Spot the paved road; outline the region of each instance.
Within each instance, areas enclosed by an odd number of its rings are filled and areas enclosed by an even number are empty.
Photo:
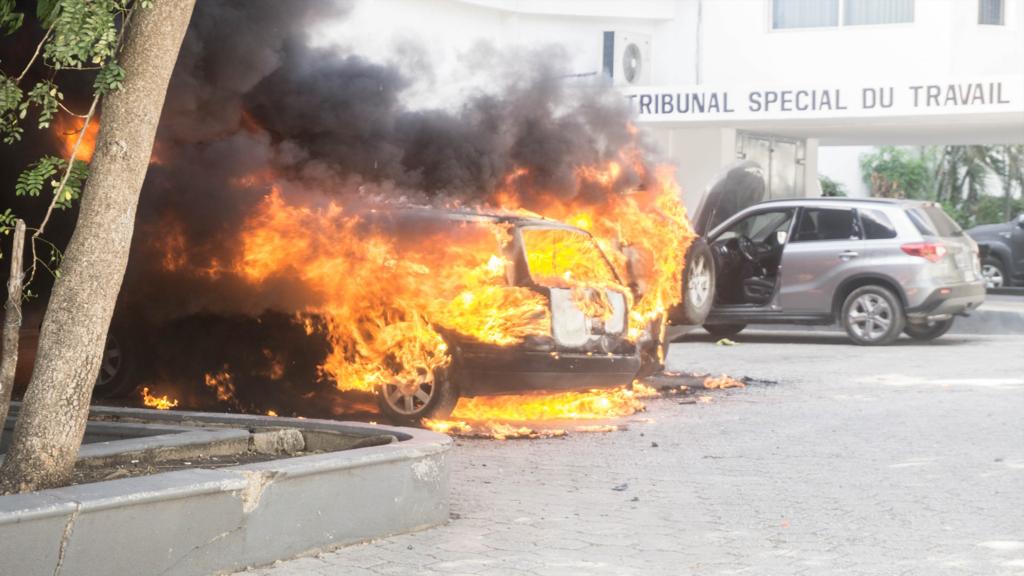
[[[459,440],[454,453],[452,521],[444,527],[354,546],[249,572],[250,576],[432,574],[523,575],[848,575],[1024,575],[1024,336],[950,336],[927,346],[904,341],[894,347],[869,349],[851,346],[839,335],[770,333],[741,334],[737,347],[723,347],[697,338],[672,346],[668,367],[756,376],[780,382],[715,393],[712,403],[682,404],[670,397],[649,401],[648,412],[632,418],[627,431],[533,441]]]

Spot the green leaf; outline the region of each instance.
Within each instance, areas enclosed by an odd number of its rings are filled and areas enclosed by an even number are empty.
[[[40,22],[42,27],[48,29],[54,22],[58,14],[59,4],[59,0],[38,0],[36,12],[37,18]]]
[[[41,129],[48,128],[59,107],[59,102],[63,95],[59,91],[54,83],[48,80],[44,80],[36,84],[29,92],[26,98],[19,106],[19,117],[24,118],[28,110],[32,106],[37,106],[39,110],[37,125]]]
[[[120,3],[115,0],[61,0],[53,26],[53,35],[44,48],[44,55],[48,62],[57,69],[66,68],[80,68],[91,65],[102,65],[115,54],[117,42],[117,23],[121,10]]]
[[[99,72],[94,82],[94,89],[96,94],[100,95],[104,95],[110,92],[117,91],[121,89],[125,75],[125,71],[115,61],[111,60]]]
[[[0,0],[0,30],[3,30],[6,35],[12,34],[22,26],[24,17],[22,13],[15,11],[16,5],[15,0]]]
[[[20,174],[15,186],[15,192],[17,196],[27,196],[36,197],[41,195],[44,188],[49,187],[48,194],[56,194],[68,165],[64,159],[53,156],[45,156],[30,166]],[[55,206],[61,209],[69,208],[74,201],[80,197],[81,191],[88,174],[88,165],[76,159],[64,187],[56,201]]]

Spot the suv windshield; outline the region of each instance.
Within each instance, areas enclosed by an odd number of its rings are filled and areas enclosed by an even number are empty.
[[[615,275],[607,261],[592,237],[584,233],[566,229],[548,228],[524,228],[521,232],[531,277],[537,284],[550,287],[570,287],[581,284],[602,283],[617,283]]]
[[[945,237],[963,236],[963,232],[959,225],[948,216],[940,207],[933,205],[925,205],[906,210],[908,215],[915,226],[922,235]]]

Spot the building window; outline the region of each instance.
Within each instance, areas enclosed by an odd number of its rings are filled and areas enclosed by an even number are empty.
[[[1004,25],[1004,0],[978,0],[979,10],[978,23],[984,25]]]
[[[838,26],[839,0],[773,0],[772,7],[772,25],[775,29],[821,27]]]
[[[914,0],[844,0],[844,25],[869,25],[907,23],[913,22],[914,16]]]
[[[839,26],[841,13],[843,26],[913,23],[914,19],[914,0],[772,0],[772,29],[835,27]],[[1002,18],[1002,0],[979,0],[981,5],[979,18],[984,22],[986,5],[995,4],[1000,22]]]

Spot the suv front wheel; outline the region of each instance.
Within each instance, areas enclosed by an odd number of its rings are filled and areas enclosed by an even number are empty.
[[[886,345],[895,341],[903,330],[905,325],[905,318],[900,300],[891,290],[881,286],[871,285],[858,288],[851,292],[845,300],[841,310],[840,321],[843,327],[852,340],[859,345]]]

